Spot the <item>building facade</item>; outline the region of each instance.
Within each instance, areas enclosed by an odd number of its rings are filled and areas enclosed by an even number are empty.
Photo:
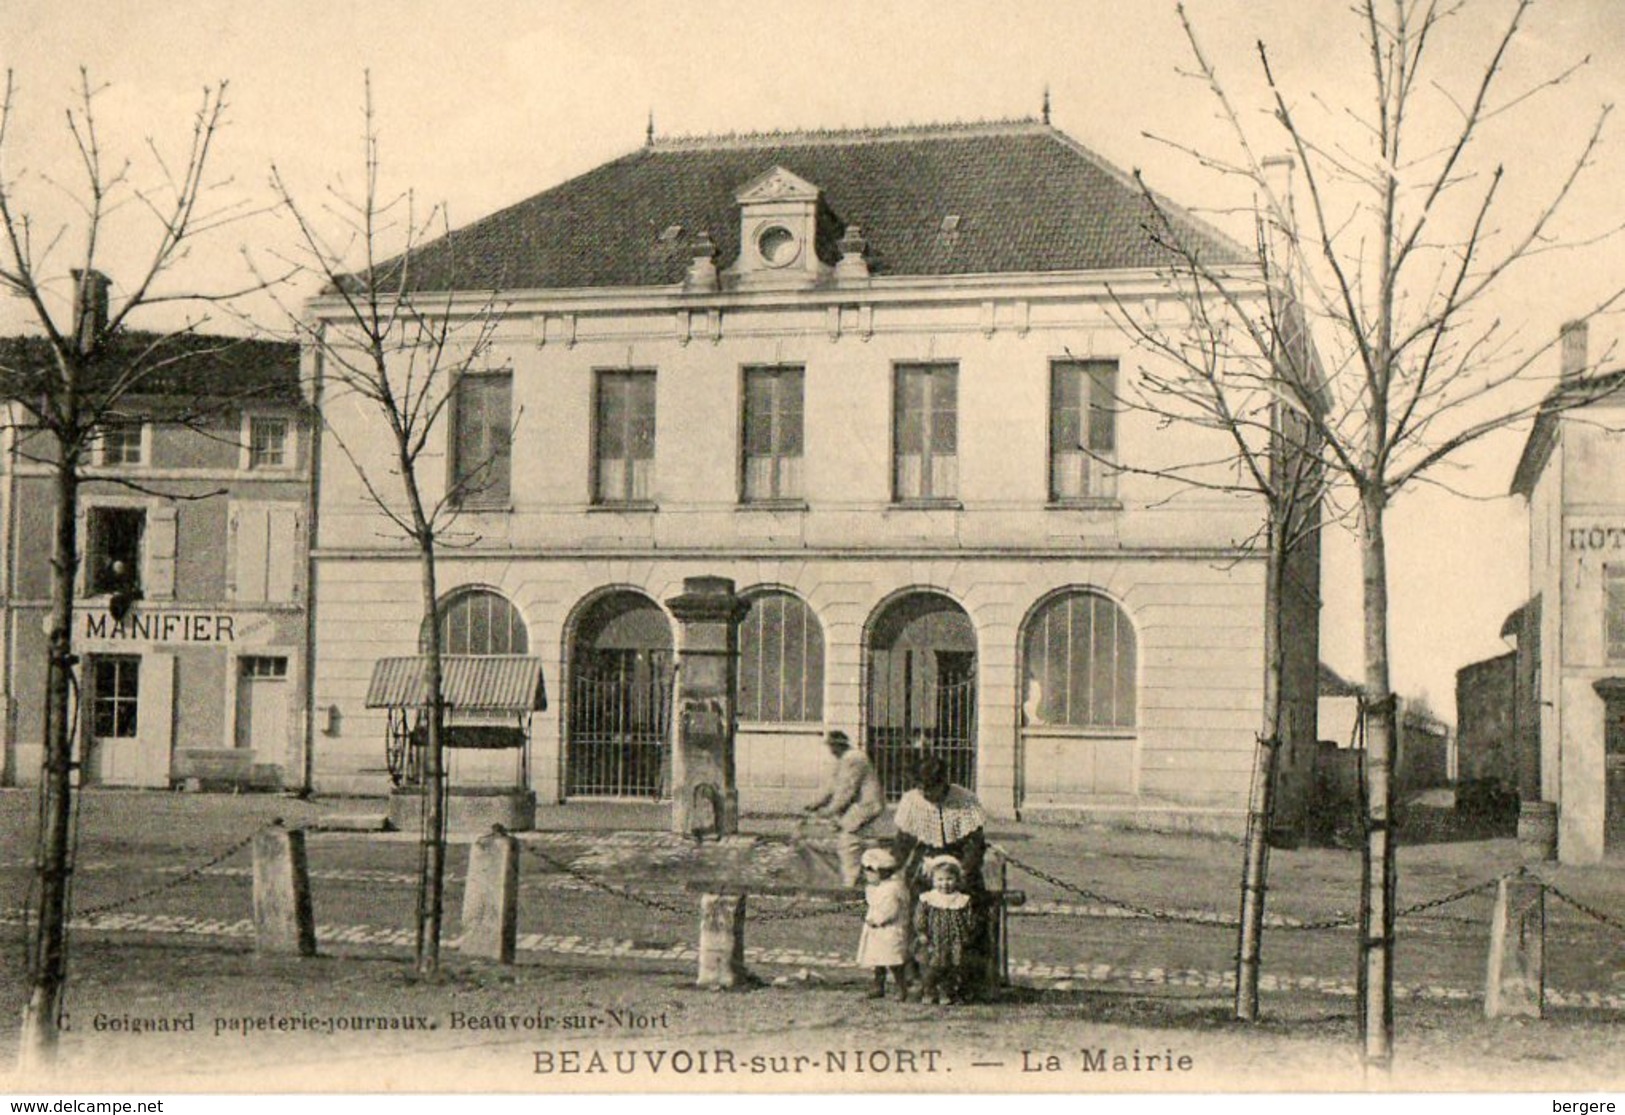
[[[1517,655],[1516,650],[1464,666],[1456,672],[1456,696],[1458,745],[1457,784],[1487,783],[1498,791],[1516,795],[1518,783],[1517,740]]]
[[[118,421],[105,427],[93,448],[79,500],[80,565],[72,637],[76,656],[77,757],[82,784],[158,788],[301,788],[307,785],[305,663],[308,634],[305,563],[310,492],[310,422],[300,394],[298,346],[225,337],[125,335],[117,343],[172,350],[166,366],[120,403]],[[4,785],[36,784],[41,770],[55,487],[44,437],[13,424],[8,431],[3,467],[4,641]]]
[[[841,727],[867,748],[893,795],[902,789],[910,752],[931,749],[997,814],[1084,816],[1238,830],[1244,819],[1263,698],[1264,562],[1242,542],[1258,533],[1263,503],[1187,490],[1138,472],[1214,454],[1213,434],[1173,429],[1117,403],[1144,360],[1116,313],[1126,303],[1171,320],[1182,312],[1133,181],[1045,123],[662,140],[479,222],[418,254],[413,272],[422,291],[466,290],[471,314],[497,290],[505,312],[486,364],[461,377],[426,480],[454,485],[475,461],[489,471],[437,563],[451,654],[540,656],[552,707],[534,720],[528,777],[542,801],[659,797],[667,790],[675,624],[666,604],[691,576],[726,576],[751,605],[740,629],[737,771],[742,810],[788,811],[814,796],[828,761],[823,732]],[[366,446],[362,413],[330,408],[317,473],[312,726],[317,790],[376,792],[388,785],[384,714],[364,706],[375,661],[418,649],[419,570],[410,546],[381,537],[379,509],[334,441]],[[1285,696],[1298,713],[1287,764],[1312,753],[1315,640]],[[463,785],[508,779],[507,759],[454,751],[450,775]],[[1296,585],[1298,631],[1318,628],[1318,552]],[[1241,253],[1191,221],[1213,253]],[[338,318],[338,306],[316,299],[311,314]]]
[[[1515,624],[1519,658],[1533,661],[1517,705],[1538,715],[1539,798],[1557,809],[1557,855],[1563,862],[1588,863],[1625,851],[1625,483],[1625,371],[1593,372],[1587,357],[1587,326],[1566,326],[1562,340],[1562,379],[1537,417],[1516,470],[1511,491],[1527,500],[1529,511],[1529,580],[1532,597]]]

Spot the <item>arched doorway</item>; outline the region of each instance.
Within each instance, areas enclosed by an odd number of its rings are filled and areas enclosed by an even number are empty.
[[[565,796],[659,799],[667,795],[669,778],[669,730],[673,674],[673,638],[669,621],[659,606],[643,594],[624,589],[606,594],[587,605],[574,626],[569,654],[569,697],[566,730]]]
[[[868,715],[866,744],[890,800],[907,790],[911,776],[909,757],[916,749],[934,754],[946,761],[952,781],[974,790],[976,774],[976,634],[968,616],[956,602],[938,592],[915,590],[884,604],[869,625]]]

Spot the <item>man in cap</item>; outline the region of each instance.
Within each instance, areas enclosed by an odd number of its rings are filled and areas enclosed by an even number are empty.
[[[805,807],[806,812],[831,820],[836,830],[836,847],[843,885],[856,886],[861,879],[861,860],[870,826],[884,809],[884,793],[877,775],[866,754],[852,745],[846,733],[835,729],[826,735],[825,743],[837,762],[829,783],[823,795]]]

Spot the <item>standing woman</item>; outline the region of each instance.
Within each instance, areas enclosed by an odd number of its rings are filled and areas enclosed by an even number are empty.
[[[974,996],[984,987],[988,965],[988,906],[982,867],[986,849],[986,816],[975,794],[949,780],[946,763],[936,756],[924,755],[915,764],[915,787],[904,793],[897,803],[894,819],[896,834],[893,850],[914,902],[932,883],[921,874],[925,862],[939,856],[952,856],[963,868],[963,891],[969,895],[976,910],[978,925],[974,945],[966,957],[966,991]]]

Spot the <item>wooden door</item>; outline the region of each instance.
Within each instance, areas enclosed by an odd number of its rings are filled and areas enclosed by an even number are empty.
[[[264,762],[279,762],[288,743],[289,711],[286,657],[251,656],[239,658],[236,719],[236,747],[255,750]]]

